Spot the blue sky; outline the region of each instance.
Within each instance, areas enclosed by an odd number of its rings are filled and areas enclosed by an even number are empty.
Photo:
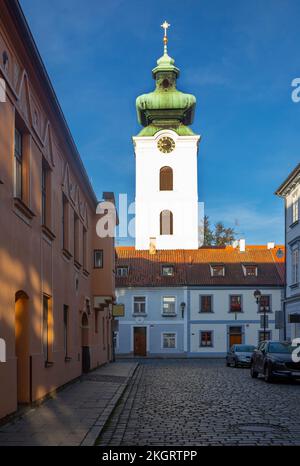
[[[135,100],[138,95],[153,90],[151,71],[162,52],[162,31],[159,26],[166,18],[171,25],[169,32],[169,52],[182,72],[177,87],[198,97],[193,130],[202,136],[199,153],[199,200],[205,202],[205,209],[212,222],[222,221],[231,226],[249,243],[283,242],[283,202],[272,193],[299,161],[300,143],[300,103],[294,103],[291,98],[291,81],[300,76],[299,29],[300,0],[184,0],[84,0],[21,0],[22,6],[97,195],[101,197],[102,192],[128,193],[130,201],[134,200],[135,170],[131,137],[139,132],[135,109]]]

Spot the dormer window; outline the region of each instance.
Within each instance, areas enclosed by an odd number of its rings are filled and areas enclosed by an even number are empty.
[[[225,275],[225,266],[223,265],[212,265],[210,266],[211,270],[211,276],[214,277],[224,277]]]
[[[252,277],[250,276],[256,277],[258,274],[258,269],[256,265],[243,265],[243,270],[245,278],[246,277]]]
[[[116,270],[116,276],[119,277],[127,277],[128,275],[128,266],[118,266]]]
[[[162,266],[162,276],[174,276],[174,266],[170,265],[166,265]]]

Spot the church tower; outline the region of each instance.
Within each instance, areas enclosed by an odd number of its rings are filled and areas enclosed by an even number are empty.
[[[168,55],[167,46],[168,41],[167,30],[170,25],[165,21],[163,25],[164,31],[164,55],[157,61],[157,65],[152,72],[157,86],[153,92],[139,96],[136,101],[137,114],[139,123],[144,127],[137,136],[133,138],[136,162],[136,234],[135,245],[138,250],[157,249],[198,249],[198,198],[197,175],[197,155],[200,136],[194,134],[189,126],[193,122],[196,103],[196,98],[192,95],[181,92],[176,88],[179,75],[179,70],[175,65],[174,59]]]

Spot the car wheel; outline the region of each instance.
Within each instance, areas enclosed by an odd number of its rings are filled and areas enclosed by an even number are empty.
[[[226,362],[226,366],[229,367],[230,367],[230,364],[227,360]]]
[[[238,367],[238,363],[236,359],[234,361],[234,367],[237,368]]]
[[[265,366],[264,374],[264,378],[267,383],[272,383],[274,381],[274,377],[273,377],[271,368],[270,364],[269,364]]]
[[[258,372],[254,370],[254,366],[253,363],[251,364],[250,373],[252,378],[257,378],[258,376]]]

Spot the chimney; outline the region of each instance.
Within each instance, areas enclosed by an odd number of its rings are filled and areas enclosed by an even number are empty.
[[[240,239],[239,242],[239,251],[241,252],[245,252],[246,248],[246,243],[245,239]]]
[[[268,250],[276,248],[275,247],[275,242],[268,242],[267,244],[267,248]]]
[[[149,254],[151,255],[155,255],[156,253],[156,239],[155,237],[151,237],[150,239],[149,248]]]

